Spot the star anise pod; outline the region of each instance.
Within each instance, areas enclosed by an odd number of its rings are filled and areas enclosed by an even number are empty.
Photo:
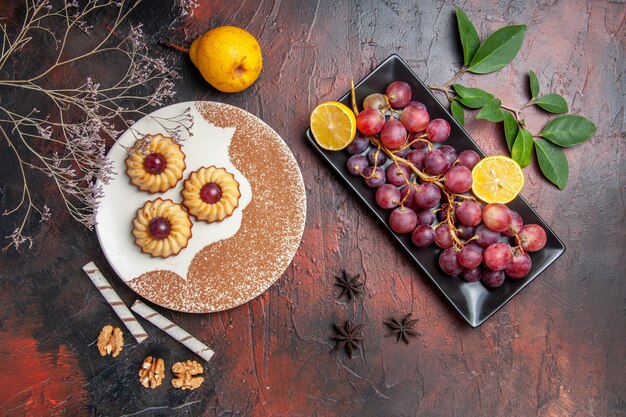
[[[357,325],[356,326],[348,320],[344,322],[343,327],[333,323],[333,325],[337,334],[330,338],[336,341],[336,345],[331,351],[331,353],[339,350],[345,347],[347,354],[350,359],[352,358],[353,351],[359,349],[359,344],[363,341],[363,337],[360,335],[363,324]]]
[[[393,318],[383,323],[390,328],[389,332],[385,334],[385,336],[394,335],[396,336],[396,344],[401,338],[407,345],[409,342],[409,336],[415,336],[420,334],[414,329],[416,322],[417,324],[418,319],[411,319],[412,313],[408,313],[404,318],[400,319]]]
[[[361,274],[357,274],[353,276],[346,271],[342,269],[342,274],[335,277],[336,281],[335,285],[339,286],[342,290],[338,297],[339,298],[345,295],[347,296],[348,300],[355,298],[360,294],[363,294],[363,289],[364,283],[359,279]]]

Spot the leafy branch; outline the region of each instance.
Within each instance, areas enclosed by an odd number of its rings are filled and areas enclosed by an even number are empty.
[[[465,109],[480,109],[475,118],[502,124],[507,146],[513,159],[524,168],[531,163],[534,150],[541,171],[547,179],[561,190],[565,188],[568,178],[568,162],[562,148],[575,146],[588,140],[596,131],[596,124],[581,116],[568,114],[568,105],[563,97],[556,93],[541,94],[538,78],[534,71],[529,71],[529,88],[531,95],[529,101],[518,107],[504,105],[500,99],[480,88],[469,88],[455,82],[465,73],[484,74],[494,72],[509,64],[515,57],[522,46],[526,29],[526,25],[509,25],[497,30],[486,38],[482,43],[474,26],[462,9],[456,8],[456,16],[463,53],[463,65],[444,86],[428,85],[432,90],[443,93],[450,103],[450,111],[460,125],[464,125]],[[530,106],[536,106],[551,114],[564,114],[549,121],[539,133],[531,133],[527,128],[521,113]]]

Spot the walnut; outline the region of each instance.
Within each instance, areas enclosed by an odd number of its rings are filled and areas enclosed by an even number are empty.
[[[110,325],[105,325],[102,329],[98,337],[97,346],[101,356],[105,356],[110,353],[113,357],[117,357],[120,353],[124,344],[123,338],[123,334],[120,328],[114,327]]]
[[[202,374],[203,368],[198,362],[189,360],[188,361],[175,363],[172,367],[172,371],[176,377],[172,381],[173,388],[180,388],[184,390],[188,389],[193,390],[199,387],[204,382],[204,378],[200,376],[195,377],[194,375]]]
[[[145,388],[149,388],[153,389],[161,385],[163,380],[164,376],[165,365],[162,359],[153,358],[151,355],[144,360],[140,370],[139,371],[140,382]]]

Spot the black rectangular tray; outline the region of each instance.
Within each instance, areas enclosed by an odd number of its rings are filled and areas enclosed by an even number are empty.
[[[473,327],[478,327],[532,281],[561,255],[565,250],[564,244],[530,206],[523,197],[519,196],[507,205],[522,216],[525,224],[540,224],[547,232],[547,244],[543,250],[530,254],[532,259],[532,268],[527,276],[518,280],[507,279],[500,288],[490,289],[477,282],[473,283],[465,282],[460,276],[452,277],[444,273],[438,265],[438,257],[441,250],[434,245],[424,248],[417,247],[412,243],[410,234],[400,235],[390,229],[387,222],[391,210],[382,209],[375,204],[375,190],[367,187],[362,178],[352,175],[347,171],[346,164],[350,155],[345,151],[332,152],[318,146],[309,128],[306,133],[306,138],[322,157],[379,221],[392,237],[397,241],[409,258],[414,261],[464,319]],[[442,118],[448,121],[451,127],[450,137],[445,143],[452,146],[459,152],[470,148],[485,157],[485,154],[399,56],[394,54],[388,58],[355,86],[356,101],[360,105],[366,96],[373,93],[383,93],[391,82],[401,80],[410,84],[413,90],[413,99],[424,103],[428,109],[431,119]],[[349,91],[339,101],[351,107]]]

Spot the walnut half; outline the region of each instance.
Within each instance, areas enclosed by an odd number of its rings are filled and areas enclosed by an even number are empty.
[[[120,353],[124,344],[122,331],[118,328],[110,325],[105,325],[102,329],[98,337],[97,346],[101,356],[105,356],[110,353],[113,357],[117,357]]]
[[[172,381],[172,387],[184,390],[188,389],[193,390],[199,387],[204,382],[204,378],[200,376],[193,376],[203,373],[203,367],[198,362],[189,360],[188,361],[175,363],[172,367],[172,371],[176,377]]]
[[[140,382],[145,388],[149,388],[153,389],[161,385],[163,380],[164,376],[165,365],[162,359],[153,358],[152,356],[148,356],[143,362],[140,370],[139,371]]]

